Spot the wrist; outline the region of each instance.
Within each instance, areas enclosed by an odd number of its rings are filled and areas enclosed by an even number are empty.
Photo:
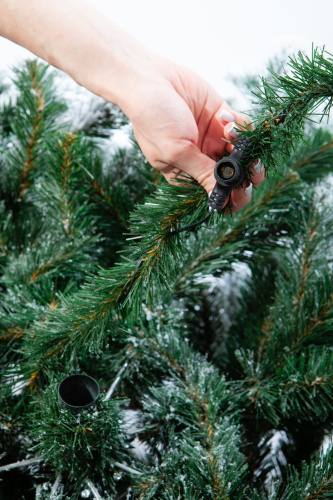
[[[131,119],[133,112],[133,108],[137,108],[140,93],[140,89],[147,88],[147,82],[151,81],[158,78],[155,63],[155,58],[153,54],[135,42],[131,43],[127,40],[123,46],[106,46],[98,56],[99,62],[96,67],[96,71],[85,73],[86,83],[85,81],[84,86],[104,99],[111,102],[116,105]],[[82,84],[78,79],[77,82]]]

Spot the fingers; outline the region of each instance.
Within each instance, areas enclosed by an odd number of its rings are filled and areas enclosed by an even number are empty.
[[[235,213],[242,209],[244,206],[248,204],[251,198],[251,195],[253,187],[251,183],[248,187],[244,184],[243,186],[232,190],[231,193],[231,199],[232,213]]]
[[[251,174],[251,179],[254,186],[257,187],[264,180],[265,174],[265,170],[261,160],[257,160],[254,164],[251,165],[250,170],[253,174],[252,176]]]
[[[260,160],[258,160],[250,166],[250,171],[252,172],[250,185],[246,185],[244,181],[242,186],[236,189],[233,189],[231,193],[232,207],[233,213],[236,213],[249,203],[251,198],[252,192],[253,187],[257,187],[264,179],[265,173],[263,165]]]
[[[255,129],[251,121],[250,117],[244,114],[237,112],[224,103],[221,108],[220,112],[219,117],[224,127],[224,138],[232,142],[240,136],[240,130],[249,127],[251,131]],[[230,153],[232,151],[233,147],[230,143],[226,146],[226,150]]]
[[[198,135],[201,140],[197,144],[200,150],[211,158],[217,159],[223,156],[224,151],[231,152],[234,146],[227,141],[233,142],[240,136],[238,130],[244,128],[248,125],[251,130],[254,128],[249,117],[232,109],[225,101],[221,106],[217,108],[213,116],[209,121],[209,126],[204,128],[204,133]]]

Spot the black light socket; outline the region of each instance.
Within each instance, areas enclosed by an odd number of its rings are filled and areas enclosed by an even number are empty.
[[[251,154],[252,146],[250,137],[246,136],[242,136],[237,142],[230,155],[219,160],[215,165],[214,174],[216,181],[214,188],[210,194],[207,202],[209,210],[221,212],[226,201],[232,189],[239,186],[244,179],[244,160],[247,164],[251,159]]]
[[[223,158],[215,165],[214,174],[216,180],[220,185],[231,188],[236,187],[243,181],[244,177],[244,171],[243,167],[240,162],[232,158],[228,157],[227,158]]]
[[[58,385],[58,396],[60,403],[66,407],[72,414],[78,414],[83,410],[85,410],[94,406],[98,398],[100,391],[99,385],[96,380],[89,376],[84,374],[75,374],[67,377]]]

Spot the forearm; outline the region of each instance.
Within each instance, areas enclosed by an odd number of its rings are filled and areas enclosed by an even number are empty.
[[[122,29],[83,0],[0,0],[0,34],[18,44],[26,48],[46,61],[70,75],[77,82],[101,97],[118,105],[126,112],[127,105],[132,88],[139,80],[148,79],[153,71],[152,54]]]

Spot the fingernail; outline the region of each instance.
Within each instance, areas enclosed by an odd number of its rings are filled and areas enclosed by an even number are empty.
[[[220,119],[224,121],[228,122],[228,123],[236,120],[236,118],[233,114],[228,111],[224,109],[224,110],[221,111],[220,115]]]
[[[252,190],[252,184],[250,184],[247,188],[246,186],[244,193],[245,191],[245,197],[249,196],[251,194]]]
[[[240,134],[239,130],[235,125],[234,123],[230,129],[229,129],[228,133],[234,138],[238,138]]]
[[[263,169],[263,165],[260,159],[257,164],[253,167],[254,172],[257,174],[261,173]]]

